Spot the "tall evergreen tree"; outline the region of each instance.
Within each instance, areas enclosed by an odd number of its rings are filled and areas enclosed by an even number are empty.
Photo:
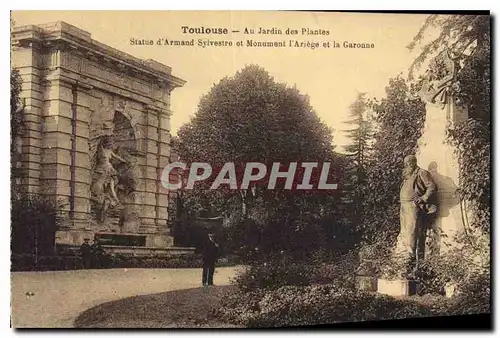
[[[349,108],[349,115],[350,119],[343,123],[353,127],[344,131],[352,143],[344,146],[346,152],[346,156],[350,159],[349,164],[349,177],[347,182],[346,190],[347,202],[354,203],[354,208],[358,213],[362,207],[361,192],[361,188],[365,181],[366,167],[373,137],[373,126],[370,117],[370,113],[364,93],[359,93],[356,99]]]

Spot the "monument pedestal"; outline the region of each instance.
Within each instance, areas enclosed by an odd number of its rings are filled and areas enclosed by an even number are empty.
[[[464,225],[462,220],[464,212],[458,195],[459,173],[459,163],[455,153],[455,148],[447,143],[446,136],[448,127],[454,123],[462,120],[467,116],[459,110],[451,99],[447,105],[426,103],[426,118],[422,135],[418,142],[417,161],[419,166],[429,172],[437,186],[437,198],[438,212],[430,227],[431,233],[428,234],[426,251],[432,255],[445,252],[449,249],[456,246],[455,236],[459,235],[463,230]]]
[[[418,281],[414,280],[409,280],[401,279],[397,280],[377,279],[377,291],[378,293],[396,297],[412,296],[417,294],[418,290]]]

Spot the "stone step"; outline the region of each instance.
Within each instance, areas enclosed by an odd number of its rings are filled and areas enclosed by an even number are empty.
[[[404,280],[406,279],[392,280],[382,279],[378,278],[377,281],[377,291],[378,293],[395,297],[410,296],[416,295],[418,292],[418,280]]]

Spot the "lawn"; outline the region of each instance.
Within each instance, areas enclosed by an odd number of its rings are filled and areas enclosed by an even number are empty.
[[[270,292],[262,299],[260,311],[248,306],[253,301],[259,302],[260,297],[250,296],[250,301],[246,295],[237,293],[237,287],[233,285],[226,285],[207,288],[195,288],[126,298],[102,304],[85,311],[75,321],[75,327],[80,328],[233,328],[256,327],[286,327],[298,325],[319,325],[319,324],[366,321],[378,321],[390,319],[402,319],[444,316],[455,314],[453,310],[465,306],[456,299],[449,299],[442,296],[431,295],[393,298],[369,293],[349,293],[337,295],[328,295],[321,293],[329,287],[323,286],[300,288],[289,287]],[[225,316],[214,317],[213,310],[220,308],[223,303],[230,306],[225,310],[233,314],[243,314],[243,317],[230,318]],[[245,316],[258,318],[257,322],[241,320]],[[311,301],[314,305],[315,310],[310,309]],[[241,327],[228,322],[240,323]],[[397,325],[408,325],[402,322]],[[297,304],[297,298],[302,300]]]
[[[84,312],[75,321],[75,327],[80,328],[236,328],[236,326],[215,321],[209,313],[210,308],[216,308],[223,297],[234,289],[234,286],[214,286],[206,289],[202,288],[188,289],[127,298],[99,305]]]

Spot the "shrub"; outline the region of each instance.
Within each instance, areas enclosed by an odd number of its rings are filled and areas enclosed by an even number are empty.
[[[241,291],[247,292],[259,289],[274,289],[284,286],[304,286],[314,284],[329,284],[333,283],[338,286],[354,289],[356,284],[355,271],[358,264],[357,254],[353,252],[334,259],[322,252],[317,252],[311,257],[302,260],[298,260],[284,253],[269,255],[265,257],[254,257],[247,269],[236,277],[234,281]]]
[[[259,258],[252,262],[249,268],[235,278],[235,282],[241,291],[250,291],[258,289],[273,289],[285,285],[308,285],[315,269],[309,262],[297,262],[287,255],[281,254],[270,256],[266,258]]]
[[[74,270],[82,268],[81,258],[77,256],[39,256],[38,259],[35,255],[29,254],[11,254],[11,271],[46,271],[69,270]]]
[[[201,260],[195,256],[184,255],[169,257],[133,257],[121,255],[114,255],[109,257],[108,268],[148,268],[155,269],[162,268],[197,268],[202,266]]]
[[[432,311],[427,307],[408,300],[397,300],[388,296],[379,295],[343,289],[331,284],[302,287],[294,286],[286,286],[273,290],[262,290],[245,293],[240,291],[224,299],[221,307],[215,311],[216,315],[223,320],[248,327],[277,327],[328,324],[342,322],[393,319],[419,317],[432,315]]]
[[[456,285],[459,292],[480,297],[489,296],[490,282],[490,251],[489,234],[476,232],[474,235],[470,234],[464,234],[455,238],[456,246],[437,257],[431,257],[420,261],[417,271],[417,276],[422,282],[422,293],[437,293],[441,292],[446,283],[451,283]]]
[[[121,255],[104,255],[94,259],[93,268],[144,268],[148,269],[173,268],[202,268],[202,261],[199,257],[192,255],[184,255],[169,257],[133,257]],[[11,271],[50,271],[83,269],[82,260],[78,255],[38,256],[31,254],[11,254]],[[217,264],[218,267],[234,265],[233,261],[228,260],[225,264]]]
[[[43,196],[33,195],[28,195],[12,201],[11,220],[11,249],[13,253],[19,253],[49,255],[54,253],[55,241],[55,234],[63,220],[61,214],[63,207],[63,203],[54,201]]]
[[[248,292],[243,292],[238,289],[235,293],[230,293],[222,299],[222,303],[217,307],[210,310],[212,316],[226,323],[232,323],[245,326],[254,319],[254,317],[258,315],[259,311],[259,302],[265,294],[265,290],[256,290]]]
[[[335,259],[328,263],[318,262],[314,272],[310,279],[310,284],[334,284],[341,288],[354,290],[356,287],[356,270],[359,265],[359,261],[357,253],[354,251]]]
[[[449,312],[459,315],[462,314],[470,314],[491,313],[491,281],[489,273],[479,275],[475,276],[468,280],[462,289],[460,294],[454,300],[453,298],[449,308]]]

